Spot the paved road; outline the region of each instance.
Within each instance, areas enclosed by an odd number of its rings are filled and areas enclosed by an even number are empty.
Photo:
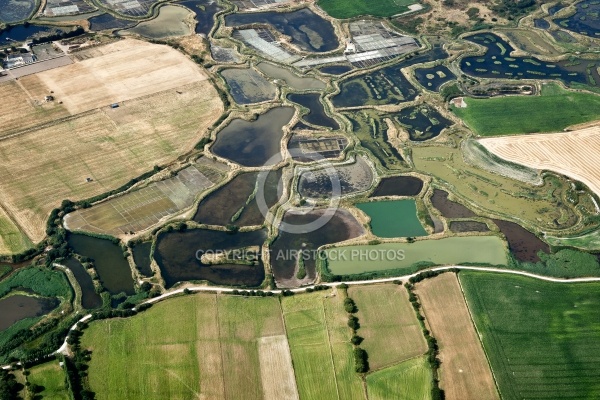
[[[419,271],[415,273],[401,276],[379,279],[356,281],[325,283],[319,284],[330,287],[333,287],[344,283],[348,285],[358,285],[399,281],[406,282],[412,277],[427,271],[446,271],[452,269],[468,270],[477,271],[519,275],[556,283],[569,283],[600,282],[600,277],[580,278],[565,279],[563,278],[554,278],[516,270],[483,267],[463,266],[458,265],[452,266],[436,267]],[[194,286],[186,288],[192,292],[197,292],[230,293],[238,289],[234,289],[226,287],[208,286]],[[149,299],[141,304],[153,304],[173,296],[183,293],[185,289],[178,289],[169,292],[157,297]],[[68,354],[69,348],[65,337],[65,340],[60,348],[53,354]],[[71,330],[76,329],[78,323],[87,321],[93,316],[89,313],[71,327]],[[289,289],[294,293],[305,292],[307,288],[314,288],[314,285],[299,288]],[[278,295],[283,290],[269,290]],[[2,369],[7,369],[11,366],[3,366]]]

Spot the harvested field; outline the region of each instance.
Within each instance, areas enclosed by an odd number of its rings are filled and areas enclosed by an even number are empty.
[[[426,280],[417,285],[416,292],[421,302],[426,319],[430,327],[433,336],[437,339],[440,349],[439,356],[442,362],[440,369],[440,386],[445,391],[446,399],[450,400],[479,399],[499,399],[490,367],[471,318],[456,275],[452,273],[445,273],[435,278]]]
[[[186,56],[170,47],[131,39],[126,39],[109,44],[101,48],[100,55],[63,67],[39,73],[38,77],[48,89],[53,91],[57,101],[62,101],[65,107],[74,114],[105,106],[172,89],[207,79],[206,75]]]
[[[264,337],[259,340],[259,357],[261,369],[261,375],[263,391],[265,400],[295,399],[299,399],[288,341],[285,335]]]
[[[260,341],[262,337],[274,336],[279,337],[284,334],[280,308],[277,298],[248,298],[198,294],[169,300],[155,305],[149,310],[135,317],[123,319],[112,319],[93,322],[85,332],[82,341],[82,347],[93,350],[89,371],[91,389],[95,392],[97,399],[154,399],[161,400],[166,398],[223,399],[264,399],[259,356]],[[131,368],[133,364],[144,368]]]
[[[361,326],[359,333],[365,340],[360,346],[365,349],[369,356],[369,363],[371,370],[377,370],[423,354],[427,351],[427,345],[414,311],[408,300],[408,293],[403,286],[388,284],[376,285],[349,287],[348,294],[355,302],[359,311],[357,313]]]
[[[492,138],[487,138],[479,141],[491,152],[507,160],[524,165],[528,167],[543,170],[551,170],[583,182],[596,194],[600,194],[600,158],[599,154],[600,148],[600,127],[599,125],[575,131],[538,135]]]
[[[142,189],[114,198],[90,208],[78,210],[65,216],[65,226],[70,230],[74,231],[81,230],[117,236],[131,232],[136,232],[144,230],[164,219],[191,206],[198,195],[224,178],[224,174],[219,169],[211,167],[212,161],[201,157],[198,163],[186,168],[173,177],[165,180],[150,184]]]
[[[66,108],[56,102],[45,102],[44,97],[50,93],[35,74],[22,78],[17,81],[13,80],[0,84],[0,98],[5,99],[10,99],[10,101],[3,101],[2,109],[0,107],[0,138],[13,134],[20,131],[70,115]]]
[[[123,106],[116,109],[95,110],[44,128],[0,141],[0,175],[11,178],[0,181],[0,194],[2,205],[13,217],[25,233],[34,241],[40,241],[45,233],[46,218],[52,208],[58,206],[63,199],[77,200],[87,198],[117,188],[132,178],[152,169],[154,165],[165,164],[180,154],[191,149],[202,135],[203,130],[213,122],[222,112],[222,104],[215,90],[208,81],[202,81],[142,98],[129,101]]]
[[[352,347],[349,342],[350,331],[346,324],[347,317],[339,294],[331,298],[331,291],[325,291],[282,298],[282,302],[285,324],[295,370],[299,394],[302,399],[363,399],[363,391],[360,378],[354,371],[352,363]]]

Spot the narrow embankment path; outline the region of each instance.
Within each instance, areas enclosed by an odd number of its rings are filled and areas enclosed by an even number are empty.
[[[406,275],[379,279],[355,281],[322,283],[318,285],[323,286],[334,287],[343,283],[349,285],[359,285],[390,282],[395,281],[406,281],[413,277],[425,272],[432,271],[436,272],[454,269],[519,275],[550,282],[571,284],[573,283],[600,282],[600,277],[572,278],[555,278],[517,270],[493,268],[491,267],[481,267],[456,265],[454,266],[447,266],[430,268]],[[237,289],[227,287],[209,286],[192,286],[187,288],[177,289],[169,292],[157,297],[149,299],[140,304],[153,304],[169,298],[183,293],[186,289],[193,292],[231,293]],[[69,347],[66,337],[61,347],[54,354],[69,354]],[[69,329],[74,330],[80,322],[85,322],[91,319],[92,315],[88,314],[82,318]],[[303,292],[307,289],[316,287],[314,285],[291,289],[286,289],[296,293]],[[265,290],[277,294],[281,293],[283,290],[277,289],[275,290]],[[10,365],[0,367],[3,369],[9,369]]]

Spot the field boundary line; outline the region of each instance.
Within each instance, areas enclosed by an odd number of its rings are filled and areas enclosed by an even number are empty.
[[[223,350],[221,336],[221,325],[219,315],[219,294],[215,294],[215,301],[216,311],[215,316],[217,324],[219,337],[219,350],[221,361],[221,368],[223,372],[221,375],[221,379],[223,384],[223,394],[225,399],[228,399],[227,392],[227,386],[225,382],[225,361],[223,355]]]
[[[56,119],[49,122],[40,124],[5,136],[0,136],[0,141],[11,139],[15,137],[21,136],[57,125],[76,119],[90,115],[92,115],[100,109],[91,109],[77,114],[66,116],[62,118]]]
[[[296,369],[294,366],[294,359],[292,355],[291,348],[289,341],[289,338],[285,321],[284,312],[282,304],[281,299],[278,299],[278,301],[280,312],[281,322],[283,326],[284,333],[287,343],[287,350],[289,354],[293,370],[294,378],[294,385],[296,392],[297,398],[300,399],[300,392],[298,386],[298,380],[296,374]]]
[[[472,312],[468,302],[466,296],[459,274],[457,274],[456,278],[464,301],[472,324],[476,332],[481,346],[485,355],[489,368],[491,372],[498,395],[501,400],[503,397],[499,387],[498,381],[494,370],[492,367],[490,359],[487,351],[482,339],[482,335],[477,326],[474,320]]]
[[[334,358],[333,359],[331,337],[329,328],[329,324],[327,322],[327,316],[325,310],[325,298],[321,298],[321,310],[323,315],[326,331],[327,332],[328,348],[333,370],[335,382],[337,396],[338,400],[343,400],[340,398],[339,387]]]

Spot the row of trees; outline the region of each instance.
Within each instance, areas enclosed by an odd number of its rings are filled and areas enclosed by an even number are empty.
[[[350,341],[354,347],[353,351],[355,371],[358,373],[366,373],[370,370],[367,351],[358,346],[365,340],[356,333],[361,327],[358,317],[354,314],[358,313],[358,308],[354,300],[347,295],[347,285],[343,284],[338,286],[338,289],[344,290],[346,296],[344,299],[344,309],[348,314],[348,319],[347,324],[352,330],[352,336]]]
[[[437,341],[426,327],[424,322],[425,318],[421,311],[421,305],[414,291],[414,283],[422,281],[424,279],[434,277],[440,274],[439,272],[434,272],[430,271],[418,275],[412,278],[405,286],[409,293],[409,299],[415,311],[428,345],[427,360],[432,370],[433,381],[432,382],[432,400],[442,400],[445,398],[444,391],[439,386],[439,369],[441,362],[438,357],[439,353],[439,348]]]

